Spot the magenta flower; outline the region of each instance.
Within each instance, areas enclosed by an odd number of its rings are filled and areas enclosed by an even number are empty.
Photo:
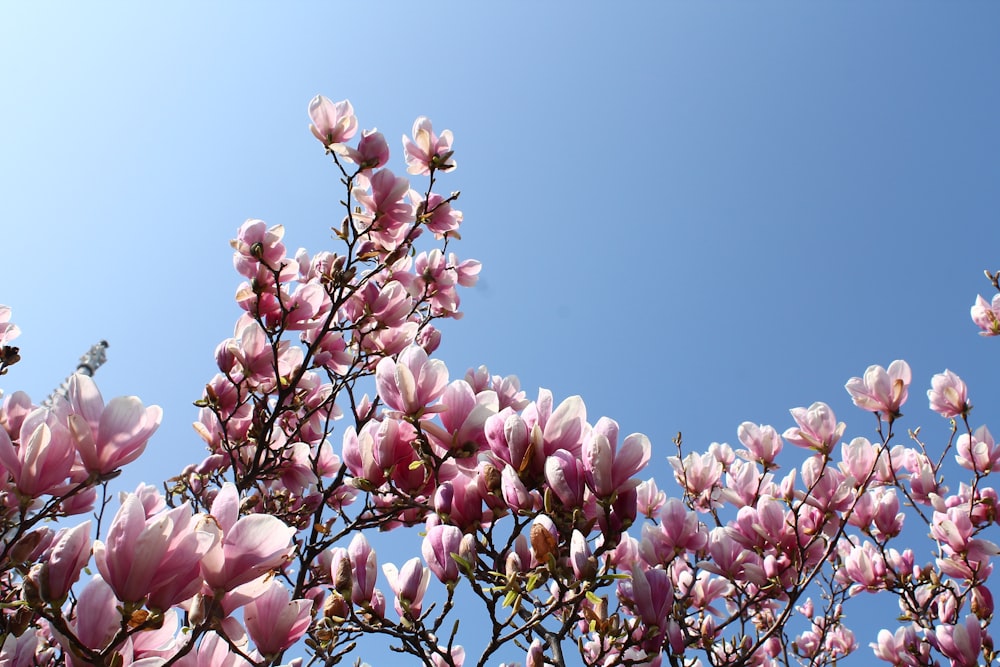
[[[90,377],[78,373],[72,376],[69,389],[69,399],[74,412],[67,420],[85,469],[92,474],[105,475],[137,459],[145,449],[148,440],[159,426],[162,418],[162,409],[158,406],[145,407],[137,397],[116,397],[106,406],[96,385]]]
[[[356,133],[358,124],[351,103],[347,100],[334,103],[323,95],[317,95],[309,102],[308,113],[312,122],[310,129],[314,136],[328,148],[334,145],[343,143],[351,139]]]
[[[431,122],[428,118],[421,116],[415,120],[412,130],[412,140],[404,134],[403,139],[404,154],[409,173],[416,175],[428,175],[432,169],[439,169],[444,171],[453,169],[457,166],[452,157],[454,151],[452,150],[453,136],[450,130],[443,131],[440,136],[434,133]]]
[[[887,370],[877,365],[870,366],[866,371],[863,378],[854,377],[849,380],[845,386],[857,406],[865,410],[880,413],[884,420],[891,421],[900,416],[899,409],[906,400],[912,375],[909,365],[904,360],[894,360]]]
[[[265,656],[273,656],[290,647],[304,635],[312,620],[312,601],[303,599],[291,600],[288,590],[276,579],[271,579],[267,589],[244,607],[244,620],[247,632],[253,640],[258,650]]]
[[[927,393],[930,403],[930,408],[945,417],[950,418],[967,415],[972,406],[968,401],[966,385],[958,375],[947,369],[943,372],[932,377],[932,387]]]
[[[993,297],[992,303],[988,302],[981,296],[977,296],[976,304],[971,307],[971,316],[974,323],[981,328],[980,336],[995,336],[1000,335],[1000,293]]]

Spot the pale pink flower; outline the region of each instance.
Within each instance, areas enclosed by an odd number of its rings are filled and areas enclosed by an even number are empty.
[[[775,458],[780,452],[783,446],[782,440],[773,427],[768,425],[756,425],[751,422],[743,422],[738,429],[738,439],[748,450],[738,452],[741,457],[758,462],[766,466],[772,466]]]
[[[1000,446],[995,441],[986,425],[978,427],[973,434],[964,433],[958,437],[956,444],[956,460],[962,467],[980,473],[988,473],[1000,468]]]
[[[382,133],[374,129],[364,131],[356,149],[344,143],[339,143],[332,146],[333,150],[342,155],[350,161],[358,165],[360,169],[365,170],[383,167],[388,161],[390,154],[388,145]]]
[[[993,297],[992,303],[986,301],[981,295],[977,297],[976,304],[971,307],[971,316],[974,323],[982,329],[979,335],[986,336],[995,336],[1000,335],[1000,293]]]
[[[801,407],[790,410],[792,416],[798,424],[798,428],[789,428],[783,434],[783,438],[795,445],[828,454],[841,438],[846,427],[843,422],[838,423],[834,413],[829,406],[821,402],[815,402],[808,408]]]
[[[454,169],[457,165],[452,158],[453,152],[452,148],[453,136],[450,130],[443,131],[440,136],[434,133],[431,122],[428,118],[421,116],[415,120],[412,130],[412,140],[404,134],[403,139],[404,154],[409,173],[416,175],[427,175],[433,168],[445,171]]]
[[[927,393],[930,403],[930,408],[948,419],[960,416],[965,416],[972,407],[968,400],[966,384],[962,381],[960,377],[951,371],[947,369],[942,373],[934,375],[932,379],[932,387]]]
[[[642,482],[636,487],[637,499],[637,507],[640,512],[649,518],[656,514],[666,501],[666,494],[657,487],[656,481],[652,478]]]
[[[71,377],[69,389],[69,399],[74,412],[68,419],[70,429],[75,439],[81,460],[87,471],[96,474],[105,475],[137,459],[145,449],[147,442],[159,426],[162,418],[162,409],[158,406],[145,407],[137,397],[116,397],[106,406],[96,385],[90,377],[77,373]]]
[[[375,590],[375,585],[377,577],[377,559],[376,554],[362,532],[358,532],[348,546],[348,554],[353,569],[352,600],[355,605],[365,605],[372,601]]]
[[[880,366],[872,365],[866,371],[863,378],[854,377],[849,380],[845,386],[856,406],[869,411],[879,413],[883,419],[890,422],[900,415],[899,409],[906,400],[912,375],[910,368],[904,360],[894,360],[887,370]]]
[[[266,656],[273,656],[288,648],[301,638],[308,628],[312,619],[312,601],[303,599],[291,600],[288,590],[277,579],[271,579],[267,589],[244,607],[244,621],[247,631],[260,653]]]
[[[334,103],[323,95],[317,95],[309,102],[308,113],[312,122],[310,129],[314,136],[328,148],[334,145],[343,143],[351,139],[357,131],[358,124],[351,103],[347,100]]]
[[[249,279],[257,278],[262,263],[270,269],[277,269],[284,259],[286,253],[285,246],[281,243],[284,233],[284,226],[276,225],[268,228],[265,222],[257,219],[248,219],[240,227],[237,232],[237,238],[229,242],[235,251],[234,256],[234,266],[241,275]]]
[[[11,308],[5,305],[0,305],[0,346],[7,346],[11,341],[19,336],[21,332],[18,326],[10,322],[12,312]]]

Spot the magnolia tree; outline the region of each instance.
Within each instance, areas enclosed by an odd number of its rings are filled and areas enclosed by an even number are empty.
[[[742,450],[715,443],[703,452],[685,452],[678,436],[672,466],[678,491],[670,498],[642,473],[652,455],[649,440],[604,417],[591,421],[579,396],[558,401],[544,388],[531,400],[512,376],[491,375],[484,366],[455,377],[434,354],[442,337],[433,322],[459,316],[458,288],[474,285],[481,265],[451,253],[462,223],[454,194],[437,193],[439,179],[455,169],[450,131],[436,134],[428,118],[418,118],[402,147],[411,182],[386,168],[390,149],[380,132],[361,131],[350,103],[315,97],[308,106],[312,129],[343,178],[343,216],[332,251],[288,253],[281,227],[248,220],[233,240],[235,269],[244,278],[235,298],[244,312],[214,354],[220,371],[205,384],[196,426],[209,455],[158,487],[144,485],[109,503],[109,482],[141,455],[161,420],[161,411],[129,396],[105,402],[91,378],[74,375],[65,396],[44,409],[21,391],[7,395],[0,410],[0,632],[2,665],[204,666],[330,665],[358,660],[363,636],[378,636],[413,663],[436,667],[520,661],[523,665],[832,665],[858,649],[894,666],[994,664],[997,660],[989,630],[995,605],[987,582],[998,547],[982,536],[997,518],[997,494],[988,477],[1000,463],[1000,449],[985,426],[973,427],[965,384],[948,370],[930,379],[929,408],[951,422],[951,438],[925,447],[916,429],[900,436],[900,409],[910,394],[911,372],[905,361],[872,367],[845,385],[857,406],[877,417],[868,437],[845,438],[846,427],[823,402],[793,409],[787,430],[744,422],[737,431]],[[845,624],[852,601],[870,595],[896,599],[899,619],[859,640]],[[979,297],[971,315],[985,335],[1000,335],[1000,294],[990,303]],[[9,309],[0,310],[1,372],[18,360]],[[399,529],[395,547],[412,544],[413,556],[377,553],[366,534]],[[944,469],[962,474],[945,486]]]

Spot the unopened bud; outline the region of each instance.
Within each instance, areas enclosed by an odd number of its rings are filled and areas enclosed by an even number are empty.
[[[350,612],[350,608],[344,596],[335,590],[325,600],[323,606],[323,617],[337,623],[341,623],[347,619]]]

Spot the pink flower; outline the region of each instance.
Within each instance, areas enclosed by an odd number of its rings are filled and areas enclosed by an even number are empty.
[[[984,425],[979,427],[971,436],[967,433],[960,435],[956,443],[956,459],[962,467],[980,473],[988,473],[1000,468],[1000,447],[995,442],[988,428]]]
[[[738,437],[741,443],[747,447],[747,451],[741,451],[740,455],[749,460],[758,462],[766,466],[771,466],[783,447],[781,439],[774,428],[766,425],[758,426],[750,422],[743,422],[738,429]]]
[[[872,365],[867,369],[863,378],[854,377],[849,380],[845,387],[858,407],[873,412],[880,413],[883,419],[890,422],[900,416],[899,409],[907,399],[908,387],[911,381],[911,369],[904,360],[896,360],[890,364],[888,371],[880,366]]]
[[[77,581],[83,568],[90,559],[91,551],[91,522],[87,521],[71,529],[61,529],[55,538],[55,542],[41,562],[41,593],[44,599],[51,602],[60,602],[65,598],[73,584]]]
[[[453,169],[457,166],[452,157],[454,151],[451,149],[453,138],[451,131],[447,129],[441,133],[440,137],[434,133],[431,122],[428,118],[421,116],[415,120],[412,131],[413,140],[404,135],[403,142],[405,159],[408,166],[408,173],[416,175],[428,175],[432,169],[439,169],[445,171]]]
[[[443,406],[428,406],[442,395],[447,385],[448,372],[444,362],[437,360],[429,360],[425,351],[417,345],[411,345],[402,352],[396,361],[388,357],[380,361],[376,368],[376,384],[379,395],[389,408],[405,415],[418,416],[441,411]]]
[[[217,541],[201,560],[201,571],[210,588],[228,591],[283,566],[294,549],[292,539],[296,531],[274,516],[261,514],[255,514],[239,518],[239,499],[235,486],[227,482],[219,492],[210,510],[215,521],[203,521],[203,529],[216,535]]]
[[[974,323],[982,329],[979,335],[986,336],[995,336],[1000,335],[1000,293],[993,297],[992,303],[988,302],[981,296],[977,296],[976,304],[971,307],[971,316]]]
[[[15,447],[5,429],[0,428],[0,462],[10,475],[18,491],[26,498],[37,498],[52,491],[68,477],[77,454],[70,432],[57,419],[55,414],[40,408],[29,414],[21,423],[19,446]]]
[[[934,634],[928,633],[928,639],[950,660],[953,667],[974,667],[979,664],[983,643],[983,633],[978,619],[972,615],[967,615],[963,623],[954,625],[943,623],[936,627]]]
[[[405,200],[409,191],[409,183],[407,179],[395,176],[389,169],[381,169],[373,174],[368,180],[363,175],[358,177],[359,186],[353,189],[353,197],[366,208],[363,215],[356,215],[358,231],[370,233],[375,241],[387,249],[394,249],[402,242],[409,225],[415,218],[414,206]]]
[[[121,601],[138,602],[149,599],[151,606],[164,609],[193,596],[201,585],[199,563],[212,545],[214,539],[211,534],[195,529],[188,504],[147,518],[141,501],[132,493],[125,497],[108,531],[107,543],[96,541],[93,548],[96,564],[104,579]]]
[[[244,620],[247,632],[253,640],[258,650],[265,656],[273,656],[288,648],[301,638],[312,621],[312,601],[303,599],[291,600],[288,590],[276,579],[271,579],[267,589],[244,607]]]
[[[800,407],[789,410],[792,416],[798,424],[798,428],[789,428],[783,434],[783,438],[795,445],[828,454],[841,438],[846,427],[843,422],[838,423],[834,413],[825,403],[815,402],[808,409]]]
[[[930,408],[936,412],[947,418],[967,415],[972,406],[968,401],[966,384],[954,373],[947,369],[943,373],[934,375],[932,379],[932,387],[927,393],[930,403]]]
[[[249,279],[257,278],[261,263],[272,269],[277,269],[285,257],[285,247],[281,242],[284,232],[283,226],[277,225],[267,228],[266,223],[256,219],[248,219],[238,229],[237,238],[231,241],[231,245],[234,249],[234,266],[241,275]]]
[[[351,104],[347,99],[336,103],[321,95],[317,95],[309,102],[308,113],[312,122],[310,129],[314,136],[328,148],[334,145],[343,143],[351,139],[357,131],[358,124]]]
[[[20,330],[18,326],[10,322],[10,318],[12,312],[11,308],[5,305],[0,305],[0,346],[6,346],[14,339],[20,335]]]
[[[459,562],[454,558],[457,556],[469,564],[474,556],[474,542],[466,541],[458,526],[438,524],[429,528],[423,541],[422,552],[425,560],[433,573],[442,583],[453,584],[458,581],[460,574]]]
[[[348,547],[348,553],[353,570],[352,600],[355,605],[366,605],[373,601],[377,572],[377,559],[376,554],[363,534],[359,532],[354,537]]]
[[[382,133],[372,130],[364,130],[356,149],[341,143],[333,145],[333,149],[350,161],[358,165],[361,170],[381,168],[387,163],[390,155],[388,145]]]
[[[635,488],[640,482],[633,477],[646,466],[650,458],[651,446],[649,439],[644,435],[638,433],[627,436],[619,449],[618,443],[619,425],[613,420],[603,417],[595,425],[590,438],[584,446],[582,458],[588,485],[598,498],[605,499],[616,493],[621,493]]]
[[[395,606],[400,618],[406,620],[415,620],[420,616],[423,598],[429,582],[431,570],[421,565],[419,558],[415,557],[405,563],[401,569],[390,563],[383,565],[383,571],[396,597]]]
[[[76,441],[80,457],[86,470],[92,474],[105,475],[137,459],[145,449],[148,440],[159,426],[162,418],[162,409],[158,406],[145,407],[137,397],[115,397],[106,407],[96,385],[90,377],[78,373],[72,376],[69,388],[69,399],[75,413],[68,418],[69,427]]]

